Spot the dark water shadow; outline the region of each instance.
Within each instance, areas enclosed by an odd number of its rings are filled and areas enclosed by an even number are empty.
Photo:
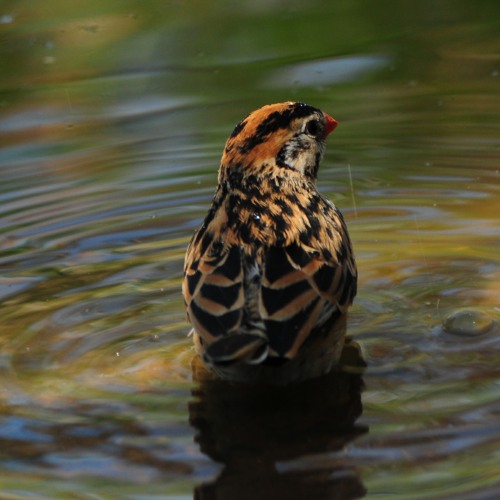
[[[216,480],[195,487],[194,500],[229,499],[319,499],[351,499],[363,497],[367,492],[358,473],[351,464],[342,464],[342,459],[326,460],[318,469],[300,468],[300,457],[330,453],[340,450],[348,443],[368,431],[368,427],[355,424],[362,412],[361,393],[363,389],[362,370],[365,365],[356,342],[347,341],[343,351],[341,368],[319,378],[284,387],[253,385],[211,379],[198,361],[194,361],[193,372],[197,384],[189,407],[190,423],[197,431],[196,439],[202,452],[215,461],[225,464]],[[279,465],[291,460],[295,462],[293,468]]]

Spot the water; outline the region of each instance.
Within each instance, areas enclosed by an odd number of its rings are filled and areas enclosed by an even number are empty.
[[[5,498],[236,498],[497,498],[500,494],[500,340],[499,200],[500,196],[500,38],[498,1],[380,2],[299,3],[259,2],[236,6],[227,2],[86,2],[78,6],[52,0],[45,2],[6,2],[0,8],[1,51],[0,144],[0,497]],[[356,251],[360,275],[359,293],[347,329],[354,341],[344,354],[345,372],[281,392],[244,390],[208,381],[198,382],[180,291],[183,255],[190,237],[210,204],[223,143],[238,120],[261,104],[297,99],[324,109],[341,122],[329,140],[319,179],[320,189],[343,209]]]

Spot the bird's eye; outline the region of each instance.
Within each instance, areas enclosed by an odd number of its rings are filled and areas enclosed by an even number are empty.
[[[305,131],[306,133],[311,136],[316,137],[318,134],[320,130],[320,126],[317,120],[311,120],[306,124]]]

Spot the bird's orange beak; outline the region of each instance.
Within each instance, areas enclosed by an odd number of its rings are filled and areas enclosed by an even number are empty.
[[[334,118],[329,115],[325,113],[326,124],[325,127],[325,138],[337,127],[338,123]]]

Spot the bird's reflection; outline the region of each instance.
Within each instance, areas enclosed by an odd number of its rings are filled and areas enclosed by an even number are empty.
[[[193,374],[197,384],[189,410],[191,423],[198,431],[196,438],[202,452],[225,466],[215,481],[197,486],[194,495],[195,500],[218,499],[222,500],[271,499],[350,499],[365,496],[365,489],[355,469],[349,465],[343,465],[340,459],[326,461],[314,470],[300,466],[300,458],[309,455],[320,455],[337,451],[368,429],[355,423],[362,412],[361,394],[363,387],[362,370],[365,365],[358,344],[346,340],[340,368],[323,377],[284,387],[241,384],[213,379],[199,361],[194,361]],[[293,461],[294,467],[286,467],[287,461]]]

